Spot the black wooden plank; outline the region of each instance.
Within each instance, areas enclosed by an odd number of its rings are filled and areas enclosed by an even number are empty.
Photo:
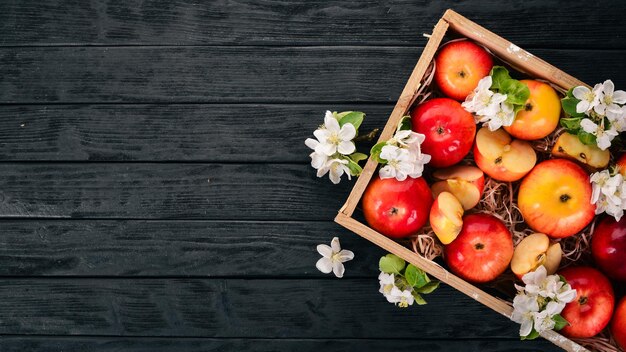
[[[434,24],[447,8],[451,7],[508,39],[522,45],[552,47],[625,47],[623,37],[626,27],[623,18],[626,13],[626,6],[623,1],[583,2],[570,2],[566,5],[556,0],[531,0],[513,4],[497,0],[479,1],[453,1],[367,0],[357,1],[341,0],[313,1],[309,0],[289,1],[246,0],[227,2],[181,0],[157,1],[45,1],[4,0],[0,4],[0,22],[3,34],[0,40],[1,45],[100,44],[158,44],[184,44],[337,45],[420,45],[422,33],[430,33]]]
[[[44,48],[0,48],[0,103],[34,103],[163,102],[239,102],[266,103],[279,102],[318,103],[345,102],[395,102],[419,56],[421,49],[392,47],[379,48],[367,47],[111,47],[48,47]],[[595,82],[611,77],[619,88],[626,86],[626,51],[552,50],[539,49],[532,52],[584,81]]]
[[[57,160],[122,161],[126,160],[149,161],[259,162],[308,162],[310,150],[304,144],[305,139],[312,136],[312,132],[321,123],[326,109],[341,111],[350,110],[365,111],[368,115],[361,129],[365,133],[376,127],[383,127],[392,109],[392,105],[369,105],[365,104],[345,105],[230,105],[214,104],[164,105],[106,105],[5,105],[0,107],[0,161],[34,161]]]
[[[290,280],[186,279],[4,279],[0,280],[0,334],[155,336],[302,338],[413,338],[420,336],[431,338],[515,338],[520,326],[448,286],[443,286],[434,294],[428,296],[428,305],[403,310],[388,303],[378,291],[378,280],[374,277],[369,279]]]
[[[327,179],[318,179],[309,164],[146,164],[124,163],[120,164],[84,163],[2,163],[0,167],[0,217],[30,217],[47,218],[70,217],[76,218],[207,219],[252,220],[332,220],[345,200],[353,183],[345,181],[335,186]]]
[[[350,352],[403,350],[426,351],[508,352],[543,351],[562,351],[554,345],[543,339],[532,341],[485,339],[455,340],[436,340],[428,339],[417,332],[413,337],[399,340],[389,339],[235,339],[195,338],[137,338],[85,337],[49,337],[13,336],[0,338],[0,348],[6,352],[35,352],[39,351],[52,352],[83,352],[87,351],[102,352],[202,352],[210,351],[219,352],[243,351],[252,352],[285,351],[316,352],[320,351],[335,352]]]
[[[343,247],[356,253],[355,259],[346,264],[346,277],[378,277],[378,259],[385,253],[379,248],[347,230],[331,222],[174,221],[76,221],[56,220],[19,221],[11,220],[0,222],[2,230],[0,252],[0,276],[190,276],[213,277],[217,276],[256,277],[292,277],[311,278],[330,277],[315,269],[315,262],[321,257],[314,248],[321,243],[329,244],[333,236],[339,236]]]

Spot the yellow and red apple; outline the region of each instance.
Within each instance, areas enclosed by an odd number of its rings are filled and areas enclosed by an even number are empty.
[[[520,111],[516,115],[514,122],[509,126],[504,127],[509,134],[516,138],[526,140],[534,140],[546,137],[554,131],[558,125],[561,111],[561,102],[555,90],[549,84],[534,80],[520,80],[530,89],[530,96]]]
[[[559,136],[553,147],[552,152],[553,157],[561,157],[577,161],[593,169],[603,169],[608,166],[610,159],[610,154],[609,150],[602,150],[595,145],[587,145],[581,142],[578,136],[565,132]]]
[[[431,206],[433,202],[432,194],[424,178],[408,178],[403,181],[399,181],[394,178],[384,179],[375,176],[366,189],[362,198],[363,213],[366,221],[373,229],[391,238],[403,238],[415,233],[427,222]]]
[[[463,108],[459,102],[448,98],[435,98],[422,103],[411,111],[412,130],[425,135],[425,139],[421,146],[422,152],[431,155],[430,166],[437,167],[445,167],[453,165],[462,160],[470,151],[473,143],[476,130],[476,126],[473,116]]]
[[[442,92],[447,96],[456,100],[462,101],[477,87],[479,80],[488,75],[493,66],[493,60],[490,54],[482,47],[470,41],[464,40],[447,43],[440,50],[435,58],[436,68],[434,79]]]
[[[513,139],[507,132],[502,129],[491,131],[486,127],[482,127],[477,134],[473,152],[476,165],[485,173],[496,180],[510,182],[518,180],[527,174],[535,165],[537,159],[535,151],[529,142]]]
[[[626,153],[624,154],[622,154],[616,163],[617,169],[620,174],[624,177],[626,177]]]
[[[588,175],[580,166],[573,162],[565,159],[551,159],[539,163],[522,181],[518,194],[518,206],[525,221],[529,227],[538,232],[544,233],[553,238],[562,238],[574,235],[586,227],[593,219],[595,215],[595,205],[591,203],[592,190]]]
[[[460,277],[470,282],[481,283],[492,281],[506,270],[512,258],[514,249],[511,234],[502,221],[491,215],[480,213],[467,215],[463,219],[463,227],[457,238],[444,248],[445,260],[451,271]]]
[[[546,268],[548,275],[554,274],[558,269],[562,256],[562,251],[559,243],[550,241],[549,237],[542,233],[533,233],[523,239],[515,248],[511,264],[511,268],[514,274],[519,278],[529,272],[533,271],[542,265]]]
[[[458,199],[452,194],[448,192],[441,192],[436,198],[431,208],[429,218],[431,227],[436,235],[443,244],[448,244],[454,240],[458,235],[462,228],[463,223],[462,218],[464,213],[464,209]]]
[[[576,338],[586,338],[595,336],[603,330],[608,324],[611,319],[614,308],[614,292],[610,282],[602,273],[590,267],[568,267],[559,272],[566,280],[576,292],[576,296],[575,300],[567,304],[561,313],[562,317],[569,322],[560,332],[566,336]]]
[[[458,165],[443,169],[439,169],[433,172],[433,178],[440,181],[435,182],[431,187],[435,198],[443,192],[450,192],[459,200],[462,205],[464,210],[468,210],[476,206],[479,202],[484,190],[484,174],[478,167],[463,165]]]

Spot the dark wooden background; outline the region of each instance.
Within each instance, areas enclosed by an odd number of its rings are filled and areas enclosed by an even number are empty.
[[[546,341],[520,342],[516,336],[519,327],[446,286],[428,297],[429,305],[402,310],[389,305],[378,292],[377,261],[382,251],[331,222],[352,186],[349,181],[337,186],[315,177],[303,142],[322,120],[325,109],[366,111],[366,128],[383,125],[420,54],[428,33],[446,8],[452,8],[590,84],[611,77],[619,88],[626,87],[625,1],[470,1],[276,0],[50,1],[2,0],[0,7],[0,351],[393,351],[505,351],[558,350]],[[356,255],[342,280],[317,272],[315,245],[328,242],[336,234]]]

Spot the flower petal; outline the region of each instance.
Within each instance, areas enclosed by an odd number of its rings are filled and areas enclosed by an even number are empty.
[[[597,133],[598,126],[591,120],[587,118],[585,118],[580,122],[580,126],[582,127],[585,132],[589,133],[593,133],[593,134]]]
[[[355,144],[351,141],[344,141],[340,142],[337,148],[338,152],[344,155],[349,155],[355,152],[356,150]]]
[[[331,247],[327,245],[323,244],[319,244],[316,248],[319,254],[326,258],[331,258],[333,254],[333,251]]]
[[[618,104],[622,104],[626,103],[626,92],[622,90],[618,90],[613,93],[613,102]]]
[[[341,249],[340,242],[338,237],[334,237],[331,241],[331,248],[333,252],[333,253],[337,253],[341,251]]]
[[[309,138],[308,137],[305,141],[305,145],[311,149],[315,150],[316,146],[319,145],[319,141],[315,139]]]
[[[319,259],[316,264],[316,268],[323,273],[327,274],[331,272],[333,269],[333,264],[331,259],[323,257],[324,258]]]
[[[605,95],[612,95],[614,91],[614,83],[610,80],[606,80],[603,84],[603,91]]]
[[[339,123],[336,118],[332,115],[332,112],[329,116],[328,111],[325,117],[325,127],[331,132],[339,133],[340,130]]]
[[[527,336],[531,333],[533,325],[533,320],[528,319],[524,319],[521,324],[520,331],[520,336]]]
[[[326,155],[331,156],[337,152],[337,145],[328,143],[320,143],[317,147],[315,151]]]
[[[587,94],[591,92],[590,89],[584,86],[578,86],[573,89],[572,93],[575,98],[581,100],[585,100]]]
[[[584,113],[589,109],[590,105],[590,103],[589,102],[585,100],[582,100],[578,102],[576,106],[576,112],[579,113]]]
[[[339,133],[339,137],[344,141],[351,141],[356,135],[356,130],[353,124],[349,123],[347,123],[342,126],[340,131]]]
[[[338,278],[342,278],[344,274],[345,270],[344,265],[340,262],[338,261],[334,261],[332,264],[332,270],[336,277]]]
[[[354,254],[352,251],[348,250],[342,250],[338,253],[337,258],[342,262],[346,262],[354,259]]]
[[[379,177],[382,179],[394,178],[395,176],[395,169],[390,166],[391,165],[386,165],[379,170]]]

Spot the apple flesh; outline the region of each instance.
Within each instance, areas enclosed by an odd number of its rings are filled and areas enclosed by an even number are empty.
[[[518,193],[518,207],[525,221],[529,227],[538,232],[544,233],[553,238],[562,238],[571,236],[579,232],[587,226],[595,217],[595,205],[591,203],[592,190],[588,175],[580,166],[573,162],[565,159],[552,159],[541,162],[525,177],[520,186]]]
[[[482,283],[492,281],[506,270],[512,258],[514,249],[511,234],[504,224],[494,216],[482,213],[467,215],[463,218],[463,227],[457,238],[444,248],[444,258],[451,271],[465,280],[476,283]]]
[[[480,79],[488,75],[493,66],[493,60],[490,54],[482,47],[470,41],[464,40],[462,41],[450,42],[441,47],[435,59],[436,69],[434,78],[441,91],[447,96],[454,99],[462,101],[476,88]]]
[[[565,132],[559,136],[552,150],[553,157],[561,157],[577,161],[593,169],[603,169],[608,166],[610,159],[610,154],[609,150],[602,150],[594,145],[587,145],[581,142],[579,138],[575,135]]]
[[[520,82],[526,85],[529,89],[530,93],[530,97],[525,103],[523,109],[516,114],[514,121],[510,126],[505,126],[504,129],[511,135],[516,138],[526,140],[534,140],[544,138],[553,132],[558,125],[561,111],[561,102],[555,90],[548,84],[544,82],[533,80],[521,80]]]
[[[546,268],[547,274],[552,275],[557,271],[562,257],[561,245],[557,242],[551,242],[548,236],[542,233],[534,233],[524,238],[515,248],[511,264],[511,268],[514,274],[520,279],[523,275],[536,269],[542,265]]]
[[[394,178],[384,179],[375,176],[366,189],[362,198],[362,206],[365,219],[372,228],[386,236],[393,238],[403,238],[415,233],[424,226],[428,219],[429,213],[433,200],[431,192],[424,178],[408,178],[403,181],[399,181]]]
[[[429,218],[432,229],[443,245],[448,244],[454,240],[461,231],[463,223],[462,219],[464,212],[462,205],[454,195],[448,192],[442,192],[437,197],[432,205]]]
[[[626,217],[622,217],[619,222],[610,216],[606,216],[595,227],[592,238],[592,254],[596,263],[605,274],[614,279],[621,281],[626,282]]]
[[[433,178],[440,181],[435,182],[431,187],[435,198],[443,192],[450,192],[459,200],[462,205],[464,210],[468,210],[476,206],[479,202],[484,190],[484,174],[479,168],[472,166],[459,165],[448,168],[436,170],[433,174]]]
[[[571,286],[577,293],[575,300],[567,304],[560,315],[570,323],[559,332],[566,336],[576,338],[584,338],[593,337],[604,329],[609,322],[613,313],[615,296],[613,289],[608,279],[600,272],[590,267],[569,267],[562,270],[559,274],[563,276]]]
[[[611,333],[614,339],[622,350],[626,349],[626,297],[623,297],[616,306],[614,315],[611,324]]]
[[[463,108],[459,102],[446,98],[435,98],[422,103],[411,111],[412,130],[425,135],[425,139],[421,146],[422,152],[432,156],[429,165],[440,168],[454,165],[463,159],[471,149],[476,131],[476,127],[473,116]]]
[[[526,175],[535,165],[537,159],[536,154],[529,142],[512,139],[508,133],[502,129],[491,131],[485,126],[478,131],[473,151],[476,164],[482,171],[494,179],[507,182],[517,181]]]

